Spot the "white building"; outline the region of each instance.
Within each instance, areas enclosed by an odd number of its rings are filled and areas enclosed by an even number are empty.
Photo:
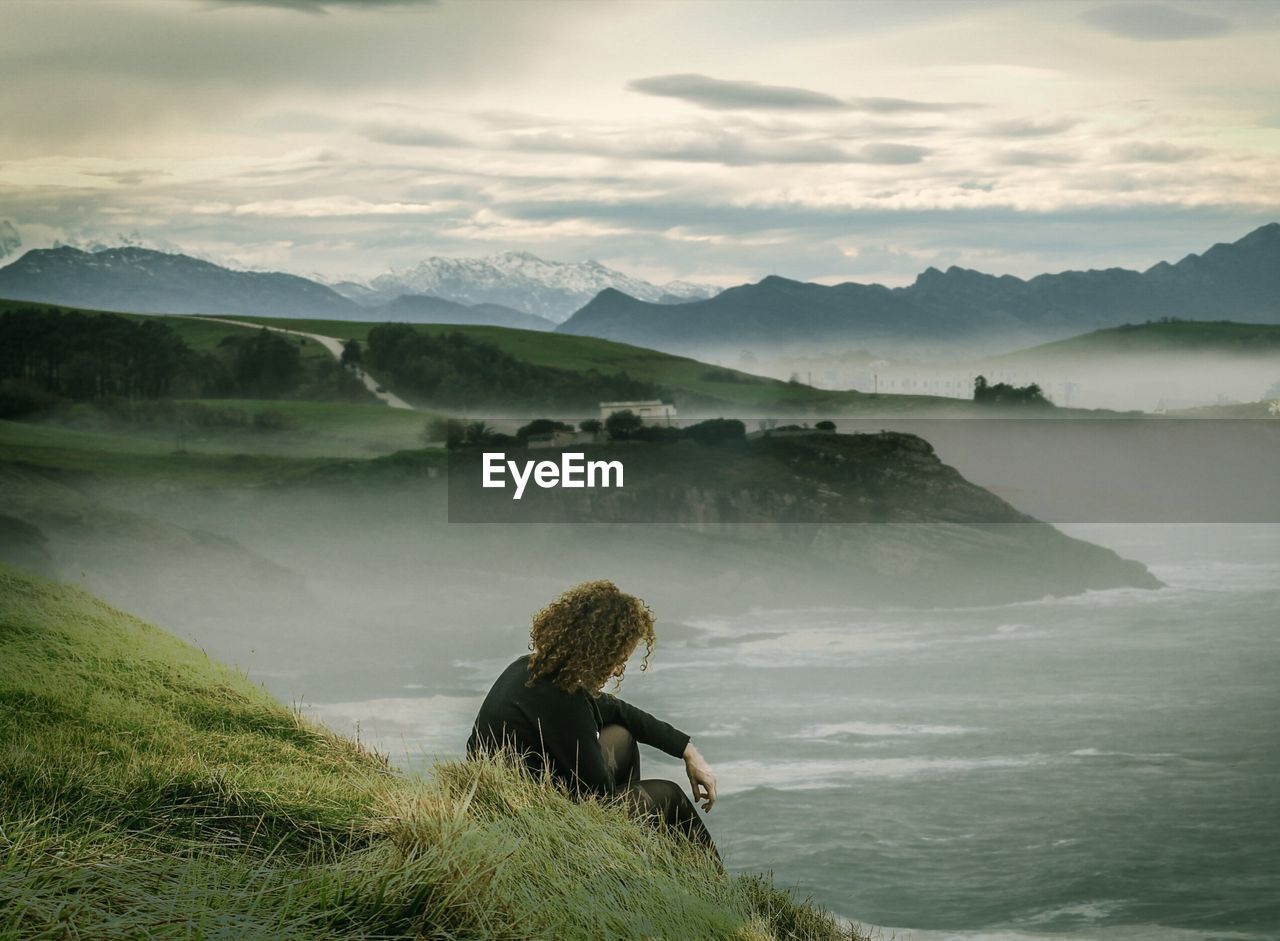
[[[628,411],[637,416],[646,424],[661,425],[669,425],[677,414],[674,402],[657,400],[647,400],[643,401],[600,402],[600,419],[606,419],[617,412]]]

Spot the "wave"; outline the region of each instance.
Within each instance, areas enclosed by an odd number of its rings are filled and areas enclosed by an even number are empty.
[[[938,775],[952,775],[970,772],[1011,770],[1036,766],[1050,760],[1046,756],[1035,754],[1018,756],[996,756],[977,758],[931,757],[918,756],[885,758],[812,760],[769,762],[745,760],[719,762],[716,766],[719,791],[724,794],[765,787],[780,790],[812,790],[848,786],[859,780],[878,779],[899,779]]]
[[[829,739],[849,736],[870,737],[898,737],[920,735],[958,735],[981,731],[980,729],[954,725],[850,721],[841,723],[815,725],[796,733],[795,737],[803,739]]]
[[[1180,754],[1163,752],[1159,753],[1114,751],[1102,750],[1095,748],[1083,748],[1070,752],[1070,757],[1085,758],[1119,758],[1131,760],[1146,761],[1183,758]]]
[[[428,696],[389,697],[359,701],[307,704],[304,711],[335,731],[355,735],[363,742],[386,754],[427,751],[458,757],[464,750],[466,740],[483,696],[435,694]]]
[[[916,929],[904,927],[878,926],[874,928],[862,924],[864,932],[870,930],[873,938],[897,939],[897,941],[1272,941],[1268,936],[1250,932],[1174,928],[1155,924],[1133,924],[1110,926],[1093,926],[1047,932],[1004,927],[960,930],[936,929]]]

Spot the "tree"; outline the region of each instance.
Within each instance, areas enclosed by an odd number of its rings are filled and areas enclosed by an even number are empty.
[[[462,434],[464,443],[471,444],[479,444],[483,443],[492,437],[494,433],[494,429],[481,420],[469,423],[464,426]]]
[[[978,375],[975,380],[973,402],[994,405],[1022,405],[1052,407],[1053,403],[1049,401],[1037,383],[1031,383],[1023,387],[1016,387],[1006,383],[989,384],[984,376]]]
[[[442,416],[434,416],[427,420],[419,434],[419,438],[425,446],[433,446],[449,440],[452,421]]]
[[[827,420],[823,420],[816,423],[814,426],[816,430],[828,432],[832,432],[836,431],[836,425],[833,421]]]
[[[345,368],[357,369],[361,366],[363,358],[362,350],[358,340],[354,338],[348,340],[343,344],[340,362]]]
[[[604,427],[603,422],[597,419],[586,419],[579,423],[578,427],[582,431],[594,435],[598,434]]]
[[[604,427],[611,440],[623,440],[634,436],[643,426],[643,420],[631,411],[624,409],[613,413],[605,420]]]
[[[516,430],[516,437],[524,443],[532,436],[548,434],[557,431],[571,431],[572,427],[562,422],[544,418],[536,419]]]
[[[736,419],[717,418],[704,421],[683,429],[683,434],[686,438],[706,444],[713,444],[726,441],[742,440],[745,436],[746,431],[744,423]]]
[[[263,327],[250,338],[241,341],[237,346],[233,370],[236,383],[240,391],[269,398],[291,391],[298,385],[302,371],[299,347],[282,336]]]

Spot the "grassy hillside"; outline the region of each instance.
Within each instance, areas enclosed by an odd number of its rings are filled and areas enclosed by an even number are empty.
[[[582,372],[594,370],[606,375],[625,371],[630,377],[659,384],[674,396],[683,414],[805,417],[866,416],[914,414],[953,417],[994,417],[990,407],[976,406],[970,400],[928,395],[875,394],[819,389],[807,385],[758,376],[680,356],[600,338],[497,327],[415,323],[414,330],[434,334],[455,331],[492,344],[513,357],[537,365]],[[237,318],[245,321],[364,341],[376,323],[329,320],[294,320],[286,318]],[[1052,417],[1079,414],[1079,410],[1058,410]]]
[[[60,446],[113,452],[170,454],[179,450],[199,454],[362,458],[422,447],[421,434],[431,414],[390,408],[380,403],[355,404],[290,400],[207,399],[203,400],[163,400],[134,403],[113,403],[110,409],[86,402],[64,406],[52,414],[24,422],[0,422],[0,446],[7,457],[9,446]]]
[[[171,328],[193,350],[210,350],[215,348],[222,339],[228,335],[245,331],[249,328],[211,322],[188,316],[172,315],[154,315],[71,307],[34,302],[0,299],[0,313],[12,310],[35,309],[54,311],[74,311],[85,314],[113,313],[132,319],[158,321]]]
[[[676,392],[690,393],[699,398],[748,405],[758,403],[804,403],[830,399],[831,393],[703,363],[697,360],[598,338],[498,327],[439,324],[413,324],[415,331],[436,335],[454,331],[493,344],[507,354],[530,363],[581,372],[594,369],[606,375],[625,371],[634,378],[656,382]],[[241,319],[347,339],[364,340],[376,323],[324,320],[295,321],[282,318],[241,318]]]
[[[1190,354],[1235,354],[1251,356],[1280,355],[1280,325],[1215,321],[1150,322],[1097,330],[1077,336],[989,358],[983,362],[997,363],[1018,360],[1091,359],[1102,356],[1116,356]]]
[[[473,340],[491,344],[520,362],[582,374],[593,372],[609,377],[624,372],[631,378],[661,386],[663,394],[674,398],[682,415],[704,417],[731,415],[747,417],[826,418],[831,417],[921,415],[936,417],[998,417],[992,406],[980,406],[967,399],[927,395],[879,394],[819,389],[797,382],[786,382],[623,343],[592,337],[500,327],[439,324],[412,324],[413,330],[430,335],[458,332]],[[366,342],[369,333],[378,323],[357,321],[255,317],[235,317],[237,321]],[[226,336],[253,329],[181,316],[128,314],[132,317],[158,319],[172,327],[194,351],[213,350]],[[1043,417],[1110,417],[1116,413],[1059,408]],[[316,343],[298,339],[305,360],[325,358],[329,355]],[[32,305],[0,300],[0,309]],[[517,402],[509,414],[525,414]]]
[[[72,588],[0,566],[0,937],[337,939],[342,938],[572,939],[627,938],[832,939],[858,937],[757,876],[729,877],[690,843],[633,822],[618,805],[574,802],[554,787],[497,761],[441,764],[428,779],[404,776],[358,745],[308,722],[241,676],[166,633]]]

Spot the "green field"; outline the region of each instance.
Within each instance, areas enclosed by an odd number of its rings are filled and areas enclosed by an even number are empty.
[[[293,479],[330,465],[371,459],[424,447],[421,433],[430,416],[424,413],[392,409],[380,404],[358,405],[298,401],[206,400],[174,405],[197,404],[251,418],[263,412],[281,416],[285,424],[282,430],[260,430],[253,427],[199,428],[187,425],[181,433],[173,420],[127,422],[106,418],[92,406],[76,405],[59,412],[56,418],[33,421],[0,421],[0,454],[4,464],[26,464],[45,468],[93,473],[97,476],[179,480],[191,485],[244,485]]]
[[[741,941],[835,941],[856,936],[758,875],[729,876],[691,843],[628,818],[620,804],[574,801],[554,786],[498,760],[438,764],[426,778],[401,774],[376,754],[302,718],[246,678],[161,630],[75,589],[0,565],[0,937],[124,939],[235,938],[305,941],[324,939],[564,939],[737,939]]]
[[[491,343],[509,355],[532,364],[579,372],[621,373],[662,386],[664,394],[674,399],[683,417],[713,417],[724,415],[817,419],[837,417],[923,415],[953,417],[993,417],[1000,413],[987,406],[978,406],[966,399],[925,395],[877,394],[816,389],[807,385],[763,377],[645,348],[591,337],[501,327],[437,324],[413,324],[414,329],[431,335],[457,331],[477,340]],[[234,317],[244,323],[364,341],[377,322],[257,317]],[[170,325],[193,349],[211,349],[232,332],[252,329],[185,316],[125,314],[134,318],[151,317]],[[1045,417],[1109,416],[1118,413],[1059,408]],[[314,342],[299,338],[305,356],[321,357],[330,355]],[[34,305],[0,300],[0,309]],[[1085,342],[1087,336],[1059,342]]]
[[[1134,356],[1158,354],[1235,354],[1249,356],[1280,356],[1280,325],[1213,321],[1169,321],[1129,325],[1097,330],[1081,335],[989,358],[982,362],[999,363],[1013,360],[1091,359],[1103,356]]]
[[[499,327],[437,324],[413,324],[414,329],[431,335],[455,331],[495,345],[511,356],[534,364],[582,372],[592,369],[605,374],[622,373],[663,386],[678,402],[693,406],[682,412],[706,417],[718,414],[717,409],[736,414],[818,418],[845,415],[892,415],[925,411],[936,414],[990,416],[988,408],[976,411],[969,400],[923,395],[876,395],[851,391],[820,390],[803,384],[762,377],[663,352],[592,337]],[[364,341],[376,323],[332,320],[296,320],[285,318],[235,318],[246,322]]]

